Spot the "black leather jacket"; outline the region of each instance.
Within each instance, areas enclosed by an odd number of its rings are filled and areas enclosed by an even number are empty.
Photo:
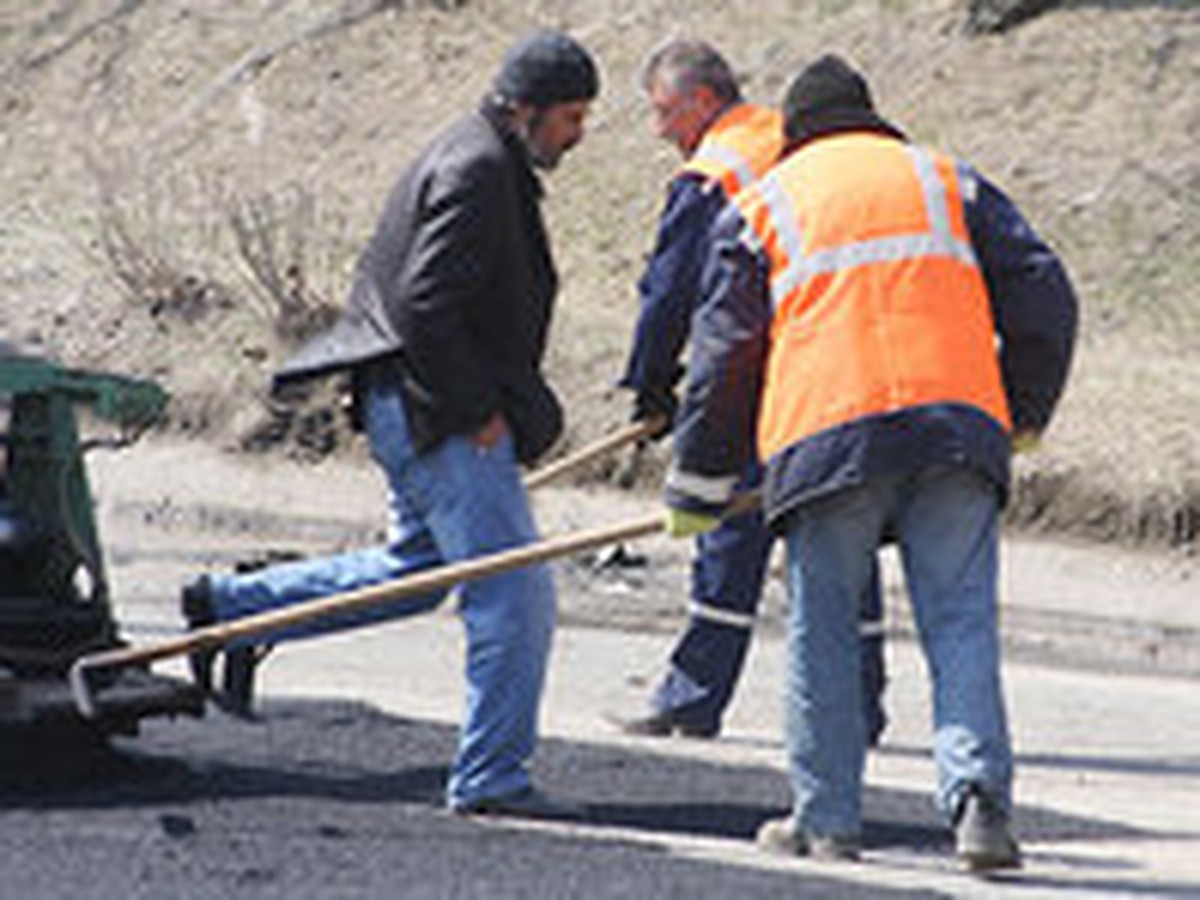
[[[539,207],[542,191],[522,143],[508,131],[501,113],[487,106],[450,126],[425,149],[394,186],[374,234],[360,258],[345,310],[335,327],[302,347],[275,375],[276,384],[348,369],[396,379],[401,386],[413,439],[419,451],[432,448],[450,435],[475,433],[495,412],[502,414],[512,431],[520,461],[530,463],[552,444],[562,430],[562,409],[540,371],[558,282]]]

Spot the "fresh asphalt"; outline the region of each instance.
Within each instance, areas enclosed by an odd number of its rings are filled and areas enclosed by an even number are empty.
[[[777,689],[784,647],[774,636],[759,640],[724,736],[718,741],[632,739],[617,734],[605,713],[633,702],[668,644],[664,637],[568,627],[560,632],[546,701],[545,736],[533,767],[541,788],[584,806],[583,821],[537,823],[465,819],[444,811],[441,791],[455,740],[453,711],[459,700],[459,625],[450,613],[278,650],[265,669],[259,722],[240,722],[213,710],[203,720],[150,721],[139,736],[53,762],[43,753],[25,771],[6,773],[0,819],[0,878],[4,896],[128,898],[287,897],[882,897],[901,896],[1192,897],[1200,895],[1200,810],[1195,809],[1200,773],[1194,738],[1200,731],[1194,680],[1101,674],[1015,665],[1008,672],[1020,772],[1016,826],[1027,852],[1023,872],[987,881],[957,871],[949,835],[930,806],[923,672],[911,641],[892,641],[891,725],[885,745],[869,760],[864,861],[857,865],[768,858],[752,845],[755,828],[787,807]]]
[[[868,761],[863,862],[847,864],[769,857],[752,845],[756,826],[788,806],[781,698],[785,660],[779,583],[772,580],[763,622],[720,740],[644,739],[621,736],[607,717],[638,708],[661,669],[680,619],[678,592],[686,574],[687,547],[664,541],[638,543],[629,569],[603,574],[587,559],[559,566],[563,610],[543,708],[543,736],[532,770],[541,788],[584,806],[583,821],[536,823],[460,819],[443,810],[442,790],[461,703],[461,629],[450,608],[419,619],[279,648],[263,668],[260,722],[240,722],[213,710],[202,720],[156,720],[106,749],[71,743],[56,757],[43,744],[22,744],[22,764],[0,766],[0,898],[432,898],[849,897],[1200,897],[1200,609],[1196,560],[1007,540],[1003,624],[1008,656],[1006,680],[1017,761],[1015,826],[1027,859],[1020,873],[984,880],[957,869],[948,832],[932,808],[927,681],[892,568],[889,573],[889,729]],[[168,493],[133,470],[124,484],[105,471],[120,502],[103,505],[124,636],[139,643],[179,630],[175,593],[184,576],[264,544],[320,552],[335,534],[355,544],[370,536],[370,514],[325,526],[319,499],[262,469],[236,496],[255,497],[274,487],[280,522],[250,522],[240,506],[212,510],[189,503],[184,487],[208,498],[232,489],[244,468],[188,456],[189,481],[170,480]],[[542,518],[548,533],[570,530],[582,519],[614,520],[644,509],[644,501],[594,512],[595,499],[568,495]],[[340,510],[378,496],[374,483],[338,481]],[[155,669],[182,675],[182,663],[171,659]]]
[[[94,755],[88,773],[77,773],[56,788],[46,783],[9,792],[0,826],[5,896],[148,898],[272,896],[295,898],[366,897],[807,897],[934,896],[938,894],[847,884],[815,872],[804,876],[682,855],[628,834],[747,842],[761,818],[778,810],[778,773],[760,768],[655,759],[644,752],[549,740],[539,756],[539,774],[547,788],[587,800],[587,825],[518,825],[460,818],[441,809],[442,785],[455,734],[447,725],[387,715],[368,705],[339,701],[284,701],[268,704],[262,725],[247,725],[224,719],[156,725],[122,754]],[[890,838],[919,842],[938,840],[925,824],[896,824]],[[916,798],[894,798],[918,807]]]

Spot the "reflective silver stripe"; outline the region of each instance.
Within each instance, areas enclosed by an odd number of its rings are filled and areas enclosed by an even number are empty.
[[[885,635],[885,626],[883,620],[874,620],[870,621],[860,621],[859,632],[861,637],[880,637]]]
[[[685,472],[673,466],[668,473],[667,488],[711,504],[724,504],[732,497],[737,481],[737,475],[712,477]]]
[[[768,197],[764,178],[764,193],[774,226],[788,255],[788,267],[772,281],[772,296],[775,307],[806,281],[817,276],[875,263],[934,256],[950,257],[970,266],[976,266],[976,257],[970,244],[955,237],[952,230],[945,187],[937,172],[932,156],[922,148],[909,147],[921,186],[931,230],[926,233],[897,235],[830,248],[808,255],[803,254],[794,212],[786,218],[785,207],[790,210],[790,202],[778,184],[773,185],[773,195]],[[785,232],[784,223],[792,223],[791,234]],[[793,244],[798,252],[791,252]]]
[[[804,259],[803,240],[799,228],[798,217],[790,199],[773,171],[759,181],[758,186],[769,213],[779,246],[787,258],[786,268],[771,281],[772,305],[776,307],[801,283],[798,279],[793,283],[797,266],[802,264]]]
[[[738,237],[738,241],[743,245],[749,249],[751,253],[757,255],[761,253],[764,249],[759,235],[749,223],[744,223],[741,231]]]
[[[803,260],[803,281],[817,276],[873,263],[888,262],[927,256],[950,256],[968,264],[974,264],[974,257],[969,247],[953,241],[948,242],[938,235],[930,234],[894,236],[850,244],[814,253]]]
[[[921,184],[931,229],[934,235],[942,236],[949,241],[953,241],[944,186],[937,172],[934,160],[926,150],[910,144],[908,150],[913,160],[918,179]]]
[[[964,203],[973,203],[977,198],[979,187],[978,177],[973,169],[969,166],[960,162],[956,167],[960,189]]]
[[[753,614],[735,612],[695,601],[691,602],[689,609],[691,616],[695,618],[745,630],[751,630],[754,626],[756,620]]]
[[[707,143],[698,148],[695,158],[712,161],[732,171],[738,180],[737,190],[740,190],[754,181],[754,174],[746,158],[728,146],[716,143]]]
[[[933,157],[927,150],[910,144],[908,149],[914,160],[918,177],[923,189],[927,211],[934,237],[943,243],[937,250],[923,254],[948,256],[970,265],[975,265],[975,255],[969,243],[956,239],[952,228],[945,185],[938,174]]]

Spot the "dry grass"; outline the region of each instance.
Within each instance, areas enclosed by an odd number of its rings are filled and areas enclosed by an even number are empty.
[[[830,48],[848,55],[869,72],[880,107],[918,138],[961,153],[1008,190],[1065,257],[1083,297],[1083,339],[1069,392],[1043,452],[1020,463],[1014,520],[1109,539],[1193,542],[1199,457],[1193,360],[1200,345],[1200,162],[1192,139],[1200,120],[1195,78],[1200,53],[1200,10],[1186,4],[1066,4],[1000,37],[967,38],[958,4],[935,0],[824,2],[698,0],[687,5],[629,0],[430,3],[237,4],[128,3],[108,22],[114,3],[83,0],[0,16],[0,146],[7,176],[0,185],[0,290],[28,302],[4,304],[0,330],[15,337],[36,334],[77,360],[160,377],[180,399],[177,425],[229,443],[274,421],[263,400],[266,376],[296,336],[280,326],[304,317],[295,311],[340,303],[353,261],[398,170],[434,130],[477,100],[507,42],[536,23],[569,27],[597,50],[606,83],[587,140],[548,181],[547,211],[564,284],[550,352],[550,372],[566,398],[570,427],[565,446],[579,445],[624,421],[626,400],[614,393],[635,315],[635,288],[673,157],[650,133],[632,79],[640,55],[669,33],[697,33],[719,43],[743,73],[750,98],[774,103],[801,63]],[[111,164],[110,213],[94,197],[88,158]],[[80,263],[114,251],[124,266],[116,284]],[[157,285],[135,304],[122,280]],[[665,451],[655,447],[649,469],[656,473]],[[159,283],[192,286],[174,294]]]

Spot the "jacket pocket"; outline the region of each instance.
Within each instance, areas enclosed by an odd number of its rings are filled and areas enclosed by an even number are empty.
[[[553,391],[539,376],[528,380],[520,392],[506,392],[503,412],[513,434],[518,461],[524,465],[532,464],[549,449],[562,433],[564,417],[562,407]]]

